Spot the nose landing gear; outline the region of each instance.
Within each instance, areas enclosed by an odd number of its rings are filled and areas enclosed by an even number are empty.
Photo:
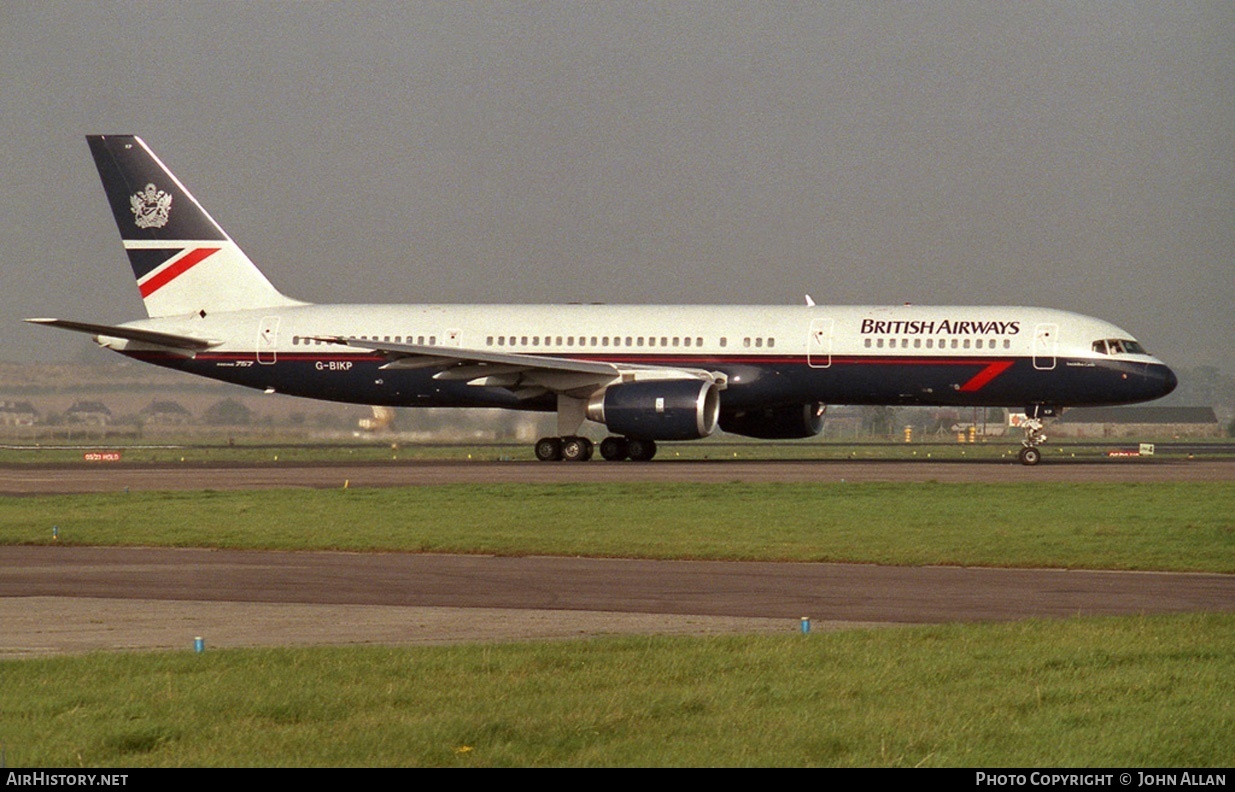
[[[1026,420],[1023,426],[1025,435],[1018,456],[1020,463],[1027,466],[1037,465],[1041,460],[1041,452],[1037,446],[1045,442],[1047,438],[1043,430],[1045,423],[1044,419],[1057,417],[1059,411],[1055,408],[1042,405],[1034,405],[1026,408]]]

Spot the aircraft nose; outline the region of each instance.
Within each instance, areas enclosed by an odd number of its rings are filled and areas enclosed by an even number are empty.
[[[1178,380],[1175,374],[1169,367],[1163,366],[1163,390],[1162,395],[1164,396],[1174,391],[1178,384]]]
[[[1177,376],[1168,366],[1160,364],[1152,364],[1147,367],[1145,372],[1146,384],[1152,395],[1148,397],[1152,399],[1164,397],[1174,391],[1178,384]]]

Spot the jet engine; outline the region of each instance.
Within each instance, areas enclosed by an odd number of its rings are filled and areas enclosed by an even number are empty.
[[[728,411],[720,414],[719,423],[724,432],[761,439],[795,439],[813,437],[822,431],[826,405],[817,403]]]
[[[716,425],[719,413],[719,388],[715,382],[691,379],[687,380],[656,380],[636,381],[614,385],[592,398],[587,407],[587,418],[605,425],[613,433],[646,440],[685,440],[698,439],[711,434]]]

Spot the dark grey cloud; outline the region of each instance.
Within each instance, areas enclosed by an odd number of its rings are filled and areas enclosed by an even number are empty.
[[[820,302],[1040,304],[1100,316],[1123,326],[1173,364],[1230,366],[1235,330],[1229,318],[1235,266],[1235,6],[1228,4],[862,3],[11,3],[0,8],[0,227],[6,256],[0,302],[7,324],[0,359],[25,359],[73,341],[16,322],[22,316],[55,315],[108,322],[136,318],[141,309],[82,136],[94,132],[140,133],[283,291],[316,302],[797,302],[808,291]]]

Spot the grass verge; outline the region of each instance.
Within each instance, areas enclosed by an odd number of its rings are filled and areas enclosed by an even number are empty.
[[[551,766],[1054,766],[1232,766],[1235,754],[1235,616],[1227,614],[894,628],[783,636],[702,638],[627,637],[553,643],[447,647],[295,649],[97,655],[0,662],[0,736],[10,767],[264,765]]]
[[[384,489],[124,493],[0,499],[0,544],[51,544],[54,525],[61,544],[222,547],[243,549],[389,551],[740,560],[841,561],[907,565],[930,564],[1235,572],[1235,484],[1207,482],[1123,484],[1082,483],[986,484],[889,483],[835,484],[665,484],[469,485]]]

